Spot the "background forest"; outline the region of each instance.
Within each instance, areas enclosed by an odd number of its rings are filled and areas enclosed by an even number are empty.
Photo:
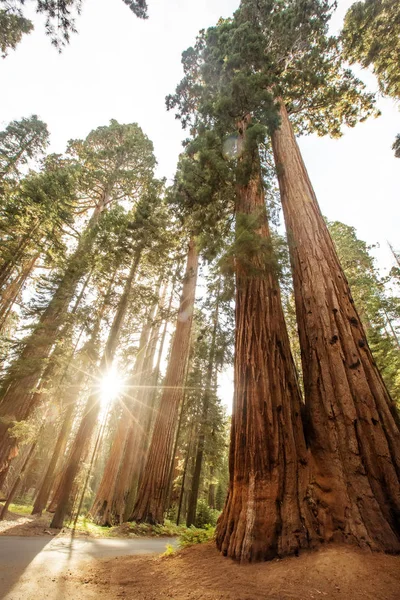
[[[50,127],[35,113],[7,122],[0,133],[0,362],[0,481],[3,519],[13,502],[36,515],[51,512],[51,527],[59,528],[84,516],[97,525],[112,526],[127,522],[168,527],[183,524],[212,532],[220,515],[216,542],[223,553],[246,562],[290,554],[318,539],[340,539],[343,534],[368,545],[392,550],[400,544],[396,522],[399,481],[395,478],[400,394],[400,243],[393,238],[380,255],[372,241],[361,240],[356,226],[332,219],[328,204],[322,216],[295,137],[314,134],[338,138],[364,120],[380,116],[376,96],[358,77],[361,67],[370,68],[387,103],[400,98],[398,37],[384,36],[388,22],[400,29],[400,11],[395,0],[366,0],[349,9],[336,37],[329,28],[332,7],[322,0],[263,2],[243,0],[234,15],[201,32],[182,55],[183,70],[168,79],[167,110],[181,123],[185,137],[173,176],[162,170],[139,113],[122,123],[112,117],[53,153]],[[48,35],[56,48],[66,53],[80,28],[79,3],[38,2]],[[1,49],[7,63],[32,29],[30,6],[0,1]],[[291,498],[303,495],[312,507],[297,507],[305,534],[290,519],[283,488]],[[331,508],[320,476],[330,461],[338,490]],[[310,451],[318,465],[313,492],[301,494]],[[146,22],[147,3],[124,1],[125,16]],[[388,151],[399,157],[399,136],[394,124]],[[380,515],[374,520],[368,501],[360,508],[359,494],[376,502]],[[360,491],[358,458],[371,487]],[[251,496],[254,518],[242,514]],[[115,87],[110,105],[118,104],[119,89]],[[273,486],[267,508],[265,485]],[[358,443],[357,459],[346,460]],[[371,424],[380,426],[380,434],[370,434]],[[253,527],[251,541],[241,530]],[[229,397],[235,380],[233,410]],[[350,516],[338,516],[348,504]],[[343,202],[352,205],[350,191]],[[370,154],[381,152],[371,143]]]

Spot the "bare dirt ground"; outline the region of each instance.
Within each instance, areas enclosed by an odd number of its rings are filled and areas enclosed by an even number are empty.
[[[337,600],[400,600],[400,557],[369,553],[349,547],[335,546],[326,547],[316,552],[306,552],[296,557],[253,565],[241,566],[221,556],[211,542],[186,549],[170,557],[124,557],[117,559],[99,560],[81,567],[82,571],[64,577],[64,583],[76,584],[75,591],[82,593],[83,587],[87,595],[76,596],[85,599],[96,595],[104,600],[119,598],[134,600],[290,600],[332,599]]]
[[[110,558],[93,558],[93,553],[83,552],[68,564],[53,557],[49,551],[58,538],[72,535],[70,529],[62,533],[48,529],[49,516],[36,518],[11,514],[6,521],[0,523],[0,535],[42,536],[46,530],[51,534],[59,533],[57,537],[43,538],[43,549],[32,551],[29,565],[15,572],[14,586],[9,585],[0,590],[0,597],[9,600],[62,600],[69,597],[75,600],[114,600],[122,597],[128,600],[286,600],[400,600],[400,557],[369,553],[347,546],[328,546],[315,552],[304,552],[300,556],[255,565],[241,566],[221,556],[212,543],[194,546],[169,556],[121,556]],[[89,535],[82,532],[79,537]]]

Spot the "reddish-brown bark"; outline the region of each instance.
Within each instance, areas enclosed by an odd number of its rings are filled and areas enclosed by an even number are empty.
[[[151,523],[159,523],[163,520],[169,485],[169,475],[175,436],[176,425],[179,408],[183,395],[183,389],[188,357],[197,277],[198,261],[198,256],[194,240],[190,240],[186,270],[175,332],[172,344],[170,358],[164,383],[164,389],[161,397],[145,467],[139,489],[135,507],[131,518],[136,521],[143,521]]]
[[[83,417],[74,441],[64,470],[59,485],[58,494],[58,504],[51,525],[52,527],[59,528],[63,526],[64,519],[71,507],[71,499],[74,482],[79,471],[82,458],[89,447],[91,439],[95,429],[100,411],[98,384],[95,384],[90,391]],[[111,367],[118,344],[122,327],[127,310],[132,286],[139,263],[142,249],[138,249],[135,256],[114,316],[98,371],[100,377]]]
[[[305,397],[308,423],[307,434],[313,457],[313,478],[308,490],[308,497],[315,515],[317,532],[322,540],[354,543],[374,549],[400,551],[400,436],[395,417],[395,408],[375,364],[347,282],[319,207],[296,141],[285,107],[280,104],[281,126],[271,135],[291,256],[304,379]]]
[[[297,552],[300,548],[309,546],[312,535],[311,518],[304,500],[308,476],[308,455],[303,434],[301,415],[301,399],[282,308],[280,291],[274,264],[268,250],[270,237],[265,208],[265,199],[257,149],[245,151],[243,159],[252,165],[248,181],[237,184],[236,203],[237,239],[240,247],[244,223],[257,223],[253,232],[254,246],[236,257],[236,322],[234,371],[235,383],[230,452],[230,481],[227,499],[217,527],[217,545],[224,555],[245,562],[264,560]],[[239,132],[245,137],[246,120],[240,124]],[[264,243],[265,251],[260,250]]]
[[[146,349],[148,344],[155,307],[151,312],[141,332],[138,351],[129,387],[121,399],[122,411],[119,419],[110,453],[104,471],[103,476],[90,512],[94,520],[101,525],[112,525],[121,521],[124,513],[125,493],[130,486],[128,474],[121,471],[129,432],[136,420],[142,425],[139,415],[140,409],[137,399],[138,394],[137,388],[143,380],[144,366],[146,355]]]
[[[18,447],[15,439],[9,430],[12,422],[25,420],[31,415],[36,405],[37,397],[34,393],[46,365],[46,361],[57,338],[60,328],[65,320],[67,310],[79,282],[87,269],[87,256],[93,241],[92,230],[97,224],[107,198],[98,204],[90,220],[87,230],[82,236],[77,248],[69,261],[64,276],[50,302],[32,333],[26,341],[23,350],[20,355],[11,366],[3,384],[0,395],[1,402],[0,407],[0,488],[8,471],[11,459],[18,454]]]

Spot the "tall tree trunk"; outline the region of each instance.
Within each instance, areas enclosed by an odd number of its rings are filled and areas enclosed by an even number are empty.
[[[210,508],[215,509],[215,484],[213,480],[214,478],[214,473],[215,469],[213,465],[210,466],[210,471],[209,475],[210,479],[208,494],[208,504]]]
[[[208,421],[210,402],[210,398],[212,391],[212,385],[215,357],[217,329],[218,329],[219,307],[219,300],[220,286],[217,293],[216,303],[211,343],[207,368],[206,381],[206,387],[204,392],[202,413],[197,448],[195,464],[193,475],[186,522],[187,528],[195,523],[197,505],[199,490],[206,436]]]
[[[235,263],[236,277],[236,321],[234,375],[235,381],[230,452],[230,479],[228,496],[217,527],[217,545],[224,555],[245,562],[268,559],[297,552],[299,548],[309,546],[310,517],[304,502],[308,474],[306,449],[301,418],[301,398],[285,323],[267,219],[258,150],[247,147],[250,143],[246,138],[247,118],[239,126],[239,134],[244,137],[244,151],[241,173],[251,170],[247,179],[238,181],[236,196],[236,222],[237,254]],[[244,236],[247,241],[245,249],[241,245]],[[254,242],[248,240],[250,233]]]
[[[152,307],[144,333],[144,347],[143,360],[139,364],[139,369],[135,368],[137,388],[133,390],[132,403],[132,412],[127,433],[126,441],[115,487],[112,512],[115,522],[121,523],[129,517],[133,509],[136,492],[141,470],[145,460],[151,418],[149,416],[152,410],[152,403],[154,378],[153,367],[158,335],[160,327],[160,323],[154,325],[154,318],[158,303]],[[164,301],[164,292],[160,301],[160,307]]]
[[[67,267],[63,277],[52,299],[25,343],[24,348],[19,356],[10,367],[0,393],[0,488],[7,473],[11,459],[19,452],[15,438],[10,431],[10,427],[13,422],[25,420],[29,417],[36,406],[34,391],[38,384],[46,364],[46,360],[58,336],[59,331],[66,317],[68,307],[80,280],[85,273],[88,265],[87,261],[94,240],[93,229],[97,224],[107,199],[106,194],[103,200],[96,208],[74,254],[69,258]]]
[[[317,532],[324,541],[340,541],[392,552],[400,550],[400,434],[395,419],[395,408],[374,361],[348,285],[320,210],[285,108],[281,102],[280,107],[281,126],[271,135],[290,250],[294,282],[297,319],[301,346],[308,428],[308,439],[314,460],[313,477],[308,494],[317,523]]]
[[[66,393],[65,409],[62,423],[53,452],[52,456],[33,506],[32,515],[41,514],[45,508],[49,499],[54,482],[57,465],[65,452],[69,435],[71,431],[73,422],[73,414],[76,407],[76,403],[78,395],[86,375],[86,369],[83,364],[81,369],[74,379],[74,383],[70,385]]]
[[[103,525],[112,525],[121,521],[121,517],[124,513],[124,496],[125,488],[130,486],[126,476],[121,474],[120,470],[123,459],[128,433],[132,425],[132,421],[138,421],[142,427],[142,422],[139,416],[141,409],[136,399],[138,395],[138,388],[143,378],[144,366],[148,342],[155,310],[156,307],[151,310],[141,333],[138,351],[128,391],[121,400],[122,408],[121,416],[118,422],[114,439],[97,494],[90,512],[96,523]],[[122,495],[116,494],[117,486]]]
[[[18,491],[20,485],[24,474],[34,453],[41,434],[44,428],[43,424],[39,429],[35,439],[31,445],[26,457],[16,478],[13,484],[1,511],[0,516],[0,520],[3,520],[5,517],[9,506],[16,495]]]
[[[139,489],[135,507],[131,519],[140,522],[159,523],[163,521],[169,483],[169,470],[172,456],[177,418],[183,395],[183,387],[190,345],[190,339],[197,277],[198,257],[193,238],[189,243],[189,248],[185,276],[175,332],[162,395],[142,480]]]
[[[66,514],[70,509],[71,493],[75,479],[78,473],[82,457],[89,446],[91,438],[96,426],[101,407],[99,402],[97,385],[94,385],[89,394],[83,418],[80,425],[59,485],[60,492],[58,504],[51,525],[56,528],[62,528]],[[129,303],[132,286],[140,260],[141,249],[137,249],[133,262],[115,313],[98,371],[101,376],[111,367],[118,344],[123,323]]]
[[[26,259],[21,268],[21,270],[17,277],[1,292],[0,305],[0,331],[3,328],[8,316],[22,289],[26,281],[32,272],[41,253],[36,253],[35,255]]]

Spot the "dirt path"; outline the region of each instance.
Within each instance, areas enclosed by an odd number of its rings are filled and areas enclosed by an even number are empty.
[[[80,599],[92,598],[91,594],[96,592],[98,600],[114,600],[120,598],[127,600],[349,600],[400,600],[400,557],[365,552],[348,547],[326,547],[316,552],[306,552],[297,557],[253,565],[241,566],[221,556],[211,543],[189,548],[172,557],[125,557],[118,560],[103,560],[87,565],[85,572],[64,578],[71,585],[76,584],[76,591],[81,593],[84,587],[86,595],[76,597]]]
[[[88,559],[143,554],[159,554],[164,552],[166,545],[176,543],[175,538],[101,539],[78,539],[62,537],[57,538],[36,536],[32,537],[0,536],[0,597],[9,600],[40,600],[47,598],[54,600],[62,600],[69,595],[65,588],[64,581],[68,575],[78,573],[82,578],[85,572]],[[75,583],[72,587],[72,599],[76,600],[79,596],[75,595],[74,588],[85,584],[84,579],[82,584]],[[89,598],[93,596],[89,593],[82,597]]]
[[[304,552],[300,556],[261,564],[241,566],[221,556],[212,543],[192,547],[168,557],[158,556],[120,556],[127,551],[127,543],[131,552],[162,552],[164,547],[170,540],[163,538],[125,540],[121,539],[75,539],[71,548],[67,538],[12,538],[0,537],[0,553],[1,575],[7,586],[0,598],[9,600],[143,600],[400,600],[400,557],[366,552],[346,546],[328,546],[315,552]],[[115,558],[100,558],[105,552],[113,554]],[[24,557],[21,564],[21,547]]]

